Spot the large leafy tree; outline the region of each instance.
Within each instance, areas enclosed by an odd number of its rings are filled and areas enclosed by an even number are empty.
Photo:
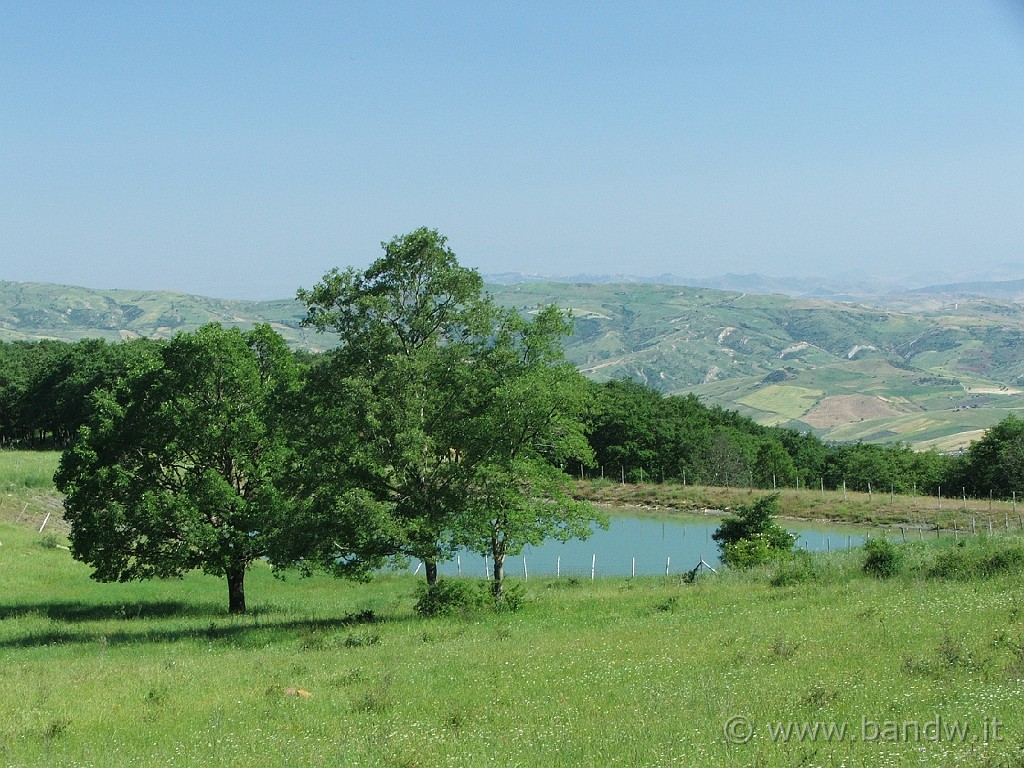
[[[99,339],[84,339],[74,343],[59,343],[40,360],[40,365],[25,392],[23,400],[24,414],[27,425],[43,439],[47,435],[56,446],[63,448],[87,417],[89,410],[89,394],[98,387],[108,386],[140,367],[145,368],[156,358],[159,342],[147,339],[138,339],[112,344]]]
[[[395,505],[387,493],[381,493],[382,483],[373,463],[379,447],[358,430],[367,407],[376,407],[375,395],[366,383],[344,373],[332,355],[325,355],[304,370],[299,396],[289,403],[286,412],[289,439],[294,453],[294,463],[282,485],[296,502],[292,523],[278,538],[269,558],[278,565],[297,566],[305,572],[317,567],[339,576],[365,578],[397,551],[396,545],[405,535],[394,515]]]
[[[44,360],[53,351],[61,349],[63,345],[57,341],[35,342],[19,341],[15,342],[0,342],[0,441],[4,444],[28,442],[32,432],[32,426],[27,413],[26,394],[36,378]]]
[[[277,537],[288,527],[292,501],[282,489],[292,458],[280,407],[294,389],[297,378],[293,359],[282,338],[265,325],[248,332],[208,324],[194,333],[180,334],[162,349],[158,360],[126,377],[112,388],[94,393],[92,415],[62,458],[55,482],[66,495],[65,516],[70,524],[72,555],[94,567],[93,577],[104,582],[176,576],[195,569],[226,578],[231,613],[245,612],[244,578],[250,563],[273,552]]]
[[[639,477],[645,469],[649,477],[661,468],[658,464],[669,452],[659,439],[665,429],[674,423],[672,419],[666,418],[665,400],[658,391],[631,380],[615,380],[593,386],[598,406],[592,411],[590,440],[598,465],[613,473]]]
[[[571,331],[571,322],[554,307],[546,307],[529,322],[508,312],[468,369],[464,390],[471,395],[451,443],[457,447],[451,458],[465,479],[464,501],[455,530],[455,542],[491,557],[494,597],[502,603],[505,557],[518,555],[527,544],[538,544],[548,538],[588,538],[595,522],[606,526],[606,519],[590,505],[572,498],[573,482],[559,467],[566,461],[589,462],[593,456],[584,432],[583,419],[591,400],[589,387],[581,375],[564,360],[560,339]]]
[[[560,313],[547,309],[528,323],[512,311],[497,308],[485,292],[479,274],[461,266],[442,235],[425,227],[382,244],[385,253],[365,270],[331,271],[315,288],[298,292],[308,309],[306,323],[339,336],[339,346],[325,357],[312,396],[317,417],[310,427],[320,460],[314,463],[332,476],[321,479],[335,489],[322,495],[321,519],[328,524],[331,501],[358,486],[377,503],[376,544],[389,540],[391,552],[423,559],[428,583],[436,581],[437,565],[480,531],[481,511],[499,504],[505,512],[499,539],[514,548],[533,538],[567,530],[582,532],[582,527],[553,518],[575,516],[577,508],[564,492],[561,472],[546,460],[589,455],[578,421],[572,422],[586,389],[561,357],[560,336],[569,329]],[[521,512],[530,507],[551,517],[527,535]]]
[[[454,504],[461,501],[452,464],[451,419],[461,393],[455,379],[471,355],[470,346],[487,333],[495,307],[484,296],[482,279],[474,270],[463,268],[438,231],[423,228],[381,244],[385,254],[363,271],[334,269],[310,290],[300,290],[297,297],[307,305],[306,323],[321,331],[337,332],[340,345],[325,358],[321,381],[334,382],[315,395],[325,419],[316,425],[324,463],[333,465],[335,490],[326,496],[335,498],[356,482],[391,513],[391,551],[422,559],[428,583],[436,580],[438,562],[451,555],[450,530]],[[340,431],[357,438],[351,449],[336,452],[326,440]]]
[[[139,339],[113,344],[97,339],[85,339],[72,343],[52,340],[0,343],[0,442],[31,447],[53,446],[63,448],[86,418],[89,410],[89,395],[96,387],[109,386],[135,369],[147,366],[157,354],[160,342],[147,339]]]
[[[773,436],[766,436],[761,438],[757,445],[753,481],[757,487],[774,487],[793,483],[797,475],[792,459],[781,442]]]

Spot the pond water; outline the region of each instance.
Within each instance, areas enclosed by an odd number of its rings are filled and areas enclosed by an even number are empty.
[[[525,567],[529,575],[554,575],[591,576],[592,567],[596,576],[664,575],[667,569],[672,575],[691,570],[702,560],[716,568],[720,566],[719,549],[710,536],[721,523],[719,516],[687,516],[656,514],[630,514],[617,509],[611,510],[608,530],[595,528],[591,537],[584,541],[574,540],[567,542],[549,541],[535,547],[528,546],[521,555],[505,559],[506,576],[523,576]],[[812,551],[838,550],[863,545],[867,531],[862,527],[791,521],[780,521],[783,526],[797,536],[797,546]],[[451,561],[439,565],[439,573],[446,575],[486,575],[483,556],[463,551]],[[415,570],[421,565],[414,561],[409,570]]]

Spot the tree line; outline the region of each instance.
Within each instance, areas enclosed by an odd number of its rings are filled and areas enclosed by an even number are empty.
[[[958,454],[941,454],[934,450],[916,451],[906,444],[826,443],[811,433],[762,425],[736,412],[703,405],[695,395],[665,396],[638,382],[618,380],[592,386],[595,392],[595,407],[589,421],[589,439],[596,463],[574,468],[584,476],[631,482],[675,482],[761,489],[788,487],[909,494],[1007,498],[1024,490],[1024,421],[1012,413],[986,431],[983,437]]]
[[[395,557],[422,559],[428,584],[437,581],[437,565],[463,547],[490,556],[494,597],[501,601],[504,559],[548,537],[584,537],[604,518],[573,495],[572,477],[771,488],[790,486],[884,491],[1009,496],[1024,481],[1024,422],[1010,415],[958,457],[914,451],[907,445],[828,445],[810,433],[759,425],[735,412],[703,405],[695,396],[667,396],[633,381],[589,382],[566,361],[560,341],[571,332],[571,318],[553,306],[524,314],[494,305],[476,271],[462,267],[438,231],[423,228],[381,244],[385,254],[364,270],[332,270],[313,288],[299,290],[308,326],[337,335],[339,345],[323,355],[293,352],[269,325],[247,330],[210,325],[167,341],[0,343],[0,439],[5,445],[64,449],[56,483],[64,493],[74,555],[93,566],[97,579],[120,580],[176,575],[197,568],[226,578],[231,611],[245,611],[244,577],[248,565],[261,558],[280,568],[320,569],[360,578]]]
[[[810,433],[761,425],[734,411],[703,405],[695,395],[665,396],[635,381],[617,380],[594,386],[598,404],[591,420],[589,438],[602,477],[631,482],[668,481],[707,485],[769,489],[788,487],[838,489],[933,493],[944,484],[947,488],[966,475],[962,458],[929,451],[918,453],[905,444],[829,444]],[[594,476],[594,467],[582,468],[585,476]]]
[[[587,406],[580,415],[589,449],[572,464],[560,458],[559,466],[569,474],[636,482],[673,482],[768,489],[780,487],[823,487],[867,491],[934,494],[945,488],[947,492],[1005,496],[1024,487],[1024,447],[1018,448],[1024,430],[1012,416],[992,429],[962,457],[915,451],[905,444],[827,444],[811,433],[763,426],[735,412],[702,404],[695,395],[665,396],[648,386],[627,379],[600,383],[582,381]],[[112,343],[96,339],[78,341],[0,342],[0,444],[11,447],[64,449],[86,419],[93,404],[93,391],[110,388],[159,362],[170,342],[141,339]],[[354,365],[353,353],[336,350],[323,356],[291,351],[292,364],[311,389],[319,377],[321,391],[330,391],[324,380],[342,367]],[[568,332],[569,320],[549,311],[547,332]],[[334,330],[324,311],[314,303],[310,307],[311,323]],[[343,345],[342,350],[373,349],[363,341]],[[436,388],[463,386],[453,381],[436,381]],[[549,338],[552,354],[560,354],[560,347]],[[378,372],[375,397],[382,395]]]

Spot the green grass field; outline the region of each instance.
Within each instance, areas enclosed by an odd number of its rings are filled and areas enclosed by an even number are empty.
[[[11,466],[11,453],[0,461],[5,503],[0,509],[0,655],[3,671],[0,710],[0,764],[15,766],[608,766],[1024,766],[1024,545],[1015,534],[966,540],[952,537],[900,545],[906,563],[900,576],[884,581],[861,574],[861,552],[817,556],[800,567],[701,577],[691,584],[672,579],[530,579],[519,612],[478,611],[424,620],[413,612],[418,579],[384,573],[366,585],[320,577],[275,579],[267,567],[255,566],[247,582],[251,613],[241,617],[227,616],[223,582],[206,576],[133,584],[96,584],[63,547],[67,542],[11,514],[14,499],[39,502],[30,480],[55,464],[53,455]],[[970,563],[999,563],[996,574],[984,579]]]
[[[0,714],[0,758],[12,766],[210,765],[215,766],[650,765],[970,765],[1022,765],[1024,620],[1020,575],[966,583],[902,578],[887,583],[853,574],[855,553],[818,562],[830,578],[789,587],[771,586],[767,572],[702,579],[690,586],[674,580],[531,580],[525,604],[516,614],[484,613],[430,620],[413,615],[415,579],[386,575],[365,586],[323,579],[276,581],[261,567],[251,577],[253,613],[240,618],[225,616],[221,583],[205,577],[131,585],[96,585],[63,549],[41,547],[35,532],[3,524],[2,566],[7,588],[0,609],[0,640],[4,661],[4,704]],[[846,727],[846,738],[781,737],[774,728]],[[965,739],[926,730],[940,720],[950,727],[970,729]]]
[[[18,523],[27,526],[34,525],[37,530],[45,521],[48,531],[65,531],[66,527],[61,518],[62,502],[53,485],[53,477],[58,465],[60,454],[56,452],[10,451],[0,451],[0,522]]]

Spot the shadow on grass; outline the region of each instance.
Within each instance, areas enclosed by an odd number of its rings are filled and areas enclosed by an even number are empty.
[[[192,640],[202,642],[229,641],[245,646],[247,639],[260,645],[314,635],[321,637],[335,630],[382,622],[381,618],[369,610],[327,619],[315,618],[282,620],[257,612],[232,617],[210,605],[169,602],[133,604],[130,608],[140,609],[137,615],[126,616],[121,610],[125,606],[66,603],[6,606],[0,605],[0,619],[41,615],[57,621],[73,622],[115,620],[121,623],[120,628],[110,631],[69,626],[48,627],[38,630],[31,629],[19,636],[0,640],[0,648],[29,648],[76,644],[98,644],[102,647],[154,643],[171,643]],[[207,616],[211,621],[199,623],[188,620]]]
[[[19,603],[6,605],[0,603],[0,620],[32,616],[44,616],[52,620],[70,622],[141,619],[154,619],[225,616],[225,612],[222,606],[212,603],[201,603],[178,601],[92,603],[77,601],[60,602]]]

